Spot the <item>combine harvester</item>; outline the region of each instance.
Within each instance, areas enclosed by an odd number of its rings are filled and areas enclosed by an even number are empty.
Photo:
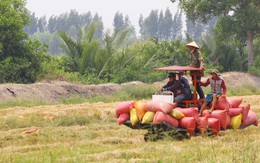
[[[169,94],[153,95],[152,101],[143,102],[141,101],[128,101],[119,103],[116,108],[116,115],[118,119],[118,123],[134,129],[143,129],[149,131],[144,136],[144,141],[154,141],[167,138],[170,139],[176,139],[181,140],[198,134],[205,135],[218,135],[220,130],[233,129],[242,129],[252,125],[258,126],[258,119],[255,113],[250,110],[250,104],[244,106],[240,106],[242,102],[243,98],[227,98],[224,96],[219,97],[219,98],[214,111],[210,114],[206,109],[201,117],[198,116],[198,108],[202,105],[203,101],[198,99],[196,91],[193,91],[193,97],[189,100],[181,101],[181,107],[174,103],[174,94]],[[186,73],[187,71],[202,70],[198,68],[181,66],[172,66],[168,67],[157,68],[153,70],[160,70],[169,72],[172,71],[182,71]],[[194,90],[196,90],[196,80],[197,74],[192,74],[194,81]],[[178,74],[180,80],[181,74]]]

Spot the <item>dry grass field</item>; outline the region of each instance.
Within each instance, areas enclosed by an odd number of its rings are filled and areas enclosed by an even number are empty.
[[[66,162],[224,162],[260,162],[260,132],[259,128],[252,126],[242,130],[231,130],[221,131],[218,137],[207,137],[197,136],[183,141],[171,140],[164,140],[156,142],[144,142],[143,135],[148,131],[142,130],[133,130],[122,125],[118,126],[115,116],[114,109],[117,103],[98,103],[88,103],[69,105],[60,104],[60,105],[35,106],[31,107],[19,107],[0,109],[0,162]],[[243,96],[244,99],[243,104],[251,103],[251,108],[260,118],[260,94],[253,96]],[[37,129],[37,132],[26,134],[23,132],[30,129]]]

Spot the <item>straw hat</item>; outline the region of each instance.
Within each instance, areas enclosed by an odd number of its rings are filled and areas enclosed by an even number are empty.
[[[194,47],[199,49],[199,47],[196,43],[195,41],[189,43],[185,46],[190,47]]]
[[[217,69],[213,69],[210,73],[211,74],[217,74],[215,75],[220,76],[219,71]]]

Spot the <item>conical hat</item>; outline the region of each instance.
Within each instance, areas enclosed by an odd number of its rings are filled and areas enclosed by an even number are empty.
[[[191,42],[185,46],[190,47],[190,46],[193,47],[200,49],[199,48],[199,47],[196,43],[195,41]]]

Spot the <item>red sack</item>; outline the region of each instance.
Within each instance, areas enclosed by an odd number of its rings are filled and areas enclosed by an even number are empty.
[[[146,102],[146,104],[145,111],[149,111],[156,112],[159,110],[167,114],[168,112],[169,114],[172,110],[173,109],[175,108],[177,104],[175,103],[159,102],[153,101],[150,101]]]
[[[253,124],[253,125],[258,126],[258,119],[256,113],[252,112],[254,111],[249,110],[248,115],[245,121],[243,122],[242,123],[240,128],[245,128]]]
[[[239,107],[240,103],[241,104],[243,100],[243,98],[227,98],[228,102],[229,102],[229,106],[232,108],[236,108]]]
[[[120,125],[124,123],[125,122],[130,119],[130,115],[127,113],[124,113],[120,114],[120,115],[118,119],[118,124]]]
[[[241,114],[243,109],[241,108],[229,108],[228,115],[232,116],[230,117],[236,116],[240,114]]]
[[[193,107],[191,108],[181,108],[177,107],[176,109],[182,112],[185,116],[186,117],[194,117],[198,116],[198,108]]]
[[[250,104],[247,105],[243,107],[242,108],[242,123],[246,120],[250,109]]]
[[[220,121],[218,119],[214,118],[208,118],[208,126],[212,131],[214,134],[215,135],[217,135],[219,133],[220,129]]]
[[[188,132],[190,135],[191,136],[194,134],[196,126],[196,119],[193,117],[185,117],[181,119],[180,122],[180,126],[184,127]]]
[[[225,128],[229,128],[227,127],[230,126],[231,121],[231,117],[228,115],[227,114],[226,121]]]
[[[163,122],[164,120],[165,122],[165,113],[164,113],[161,111],[157,111],[153,119],[153,124],[159,124]]]
[[[175,127],[176,128],[178,128],[179,124],[179,121],[174,118],[168,114],[165,114],[165,122],[166,122],[171,125]]]
[[[225,110],[215,110],[210,114],[208,110],[204,110],[203,112],[203,116],[208,115],[209,118],[215,118],[219,120],[222,128],[225,129],[227,128],[226,123],[227,111]]]
[[[197,130],[198,128],[203,136],[204,135],[205,135],[207,131],[208,127],[208,116],[207,115],[203,117],[196,117]]]
[[[229,104],[226,98],[226,96],[220,96],[218,99],[216,104],[215,107],[216,110],[227,110],[227,112],[229,108]]]
[[[134,107],[134,101],[129,101],[125,102],[122,102],[118,104],[115,111],[116,111],[116,116],[117,118],[121,115],[120,114],[124,113],[128,113],[129,114],[130,113],[130,109]]]

